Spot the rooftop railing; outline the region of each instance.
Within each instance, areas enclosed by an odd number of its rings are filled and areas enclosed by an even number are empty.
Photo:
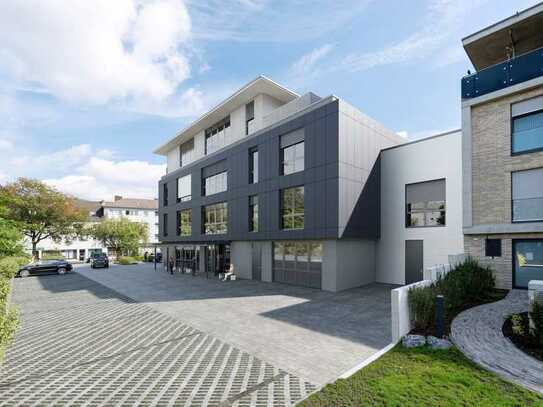
[[[512,59],[483,69],[473,74],[463,77],[461,83],[462,99],[469,99],[477,97],[527,81],[538,77],[543,76],[543,48],[540,48]]]

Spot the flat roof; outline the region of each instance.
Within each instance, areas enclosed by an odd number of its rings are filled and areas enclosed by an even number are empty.
[[[177,133],[175,136],[154,150],[154,154],[165,155],[174,147],[193,137],[200,132],[211,126],[225,117],[229,114],[236,108],[252,100],[259,94],[267,94],[282,102],[287,103],[299,97],[298,94],[262,75],[260,75],[239,89],[230,96],[185,128]]]
[[[454,129],[456,130],[452,130],[422,138],[410,141],[400,144],[388,147],[381,150],[381,152],[408,146],[422,142],[431,140],[436,138],[445,136],[456,133],[461,133],[461,129]]]
[[[515,53],[515,57],[535,49],[543,47],[543,1],[533,6],[474,33],[462,39],[463,46],[467,54],[476,70],[480,70],[493,65],[506,61],[508,58],[507,51],[507,47],[514,43]]]

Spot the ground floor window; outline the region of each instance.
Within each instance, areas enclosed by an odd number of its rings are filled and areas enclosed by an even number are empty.
[[[68,260],[75,260],[77,257],[77,250],[73,249],[75,250],[63,250],[62,253],[63,257]]]
[[[322,260],[322,243],[306,241],[282,241],[273,243],[274,251],[274,281],[317,288],[321,288]]]
[[[541,240],[514,240],[513,243],[514,279],[514,286],[520,288],[527,288],[530,280],[543,280],[543,239]]]

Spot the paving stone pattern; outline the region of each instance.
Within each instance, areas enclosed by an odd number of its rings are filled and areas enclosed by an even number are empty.
[[[504,300],[471,308],[459,314],[453,321],[451,328],[451,339],[460,350],[469,358],[484,368],[494,372],[504,378],[530,389],[543,393],[543,362],[539,361],[523,352],[518,348],[507,338],[502,334],[502,327],[505,320],[509,315],[528,311],[528,295],[526,290],[512,290]]]
[[[317,388],[313,384],[271,365],[216,338],[122,295],[79,274],[33,277],[15,280],[13,300],[19,307],[22,323],[0,369],[0,406],[57,405],[95,406],[106,405],[183,406],[272,406],[290,405],[304,398]]]

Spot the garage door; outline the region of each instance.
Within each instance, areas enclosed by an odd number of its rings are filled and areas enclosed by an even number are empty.
[[[279,241],[274,243],[273,281],[283,283],[321,289],[322,262],[322,244],[318,242],[302,241]]]

